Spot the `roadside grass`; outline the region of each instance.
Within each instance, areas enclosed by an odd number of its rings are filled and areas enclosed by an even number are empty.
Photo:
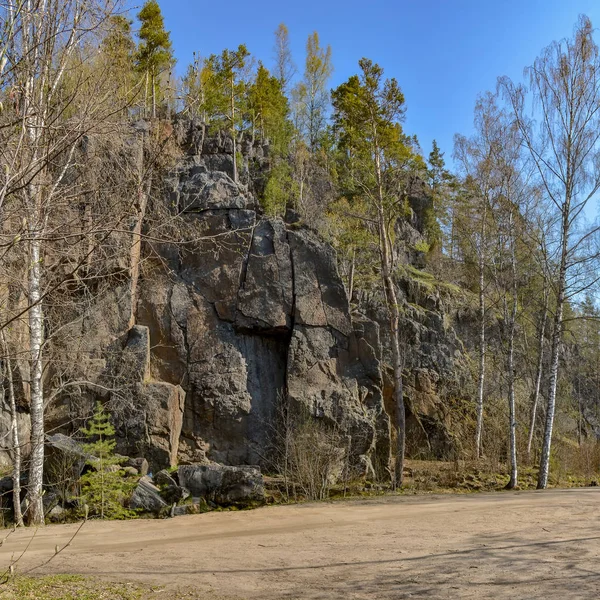
[[[0,600],[147,600],[152,597],[158,599],[167,597],[171,600],[237,600],[234,598],[224,598],[220,596],[201,594],[195,591],[181,591],[165,590],[159,586],[144,586],[133,583],[119,583],[109,582],[90,577],[62,574],[36,577],[22,576],[18,575],[6,583],[0,586]]]
[[[75,575],[54,575],[38,577],[16,576],[8,582],[0,587],[0,600],[142,600],[148,597],[151,588],[143,588],[134,584],[119,584],[102,581]]]

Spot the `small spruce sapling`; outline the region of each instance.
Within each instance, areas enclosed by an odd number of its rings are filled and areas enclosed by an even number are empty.
[[[102,518],[122,519],[134,516],[134,512],[125,507],[125,501],[131,493],[134,485],[126,480],[123,470],[119,468],[123,458],[114,453],[116,442],[114,438],[115,430],[110,422],[108,414],[100,402],[97,402],[93,417],[82,431],[88,441],[84,445],[84,449],[88,455],[87,464],[93,467],[81,477],[81,506],[87,506],[90,515],[96,515]]]

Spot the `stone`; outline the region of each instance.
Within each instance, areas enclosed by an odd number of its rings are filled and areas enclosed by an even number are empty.
[[[167,470],[161,470],[154,475],[153,478],[154,483],[159,486],[175,486],[179,485]]]
[[[59,522],[63,520],[66,514],[67,510],[58,504],[48,511],[45,516],[52,522]]]
[[[129,330],[124,352],[123,350],[122,360],[127,362],[129,368],[129,372],[132,378],[139,381],[144,381],[150,378],[150,336],[148,327],[140,325],[135,325]]]
[[[61,433],[58,433],[46,436],[46,445],[65,453],[84,458],[88,458],[89,454],[85,452],[81,443],[78,442],[72,438]]]
[[[127,466],[123,468],[123,470],[124,474],[128,476],[139,476],[139,472],[136,468],[129,466]]]
[[[129,507],[134,510],[141,510],[146,512],[157,513],[167,506],[167,503],[161,498],[160,489],[153,484],[149,477],[145,476],[140,479],[136,488],[133,493],[129,502]]]
[[[293,300],[293,282],[290,250],[284,224],[279,220],[259,222],[253,232],[252,242],[243,277],[239,288],[235,322],[236,328],[274,334],[278,332],[285,334],[291,331]]]
[[[185,153],[165,179],[165,205],[179,220],[188,242],[181,244],[143,242],[144,268],[139,284],[136,323],[131,329],[128,286],[117,285],[89,309],[90,318],[66,331],[67,339],[81,338],[81,379],[94,383],[55,401],[47,414],[49,427],[69,433],[75,403],[77,419],[87,419],[96,399],[112,400],[108,391],[116,380],[124,381],[128,392],[115,403],[114,418],[119,453],[147,458],[146,466],[125,462],[142,475],[183,463],[268,464],[265,449],[270,447],[282,402],[302,415],[335,428],[355,472],[385,478],[390,455],[393,408],[390,379],[389,331],[386,308],[375,292],[364,301],[355,294],[352,314],[333,248],[291,210],[284,220],[265,216],[255,198],[268,166],[269,147],[248,139],[240,140],[239,182],[232,179],[232,139],[227,134],[210,134],[202,123],[181,118],[174,123],[175,136]],[[402,335],[406,345],[406,388],[408,452],[447,455],[453,444],[453,422],[446,398],[463,398],[461,379],[470,376],[463,343],[474,330],[471,312],[410,273],[422,259],[413,248],[425,239],[421,230],[431,203],[418,186],[408,194],[413,216],[396,224],[394,253],[398,260],[397,289],[403,306]],[[10,424],[0,419],[0,437]],[[0,462],[11,458],[0,450]],[[28,415],[23,414],[25,440]],[[178,492],[171,482],[162,487]],[[120,268],[127,270],[127,256]]]
[[[138,475],[144,476],[148,474],[149,466],[148,461],[142,457],[137,458],[129,458],[123,463],[126,468],[132,468],[136,470],[140,474]]]
[[[119,431],[120,436],[127,436],[133,441],[127,450],[143,455],[147,460],[151,470],[157,470],[174,466],[177,462],[177,453],[182,425],[185,397],[185,393],[181,387],[165,382],[155,382],[137,383],[133,409]]]
[[[265,499],[263,478],[259,468],[252,466],[229,466],[213,464],[209,465],[183,465],[178,468],[178,473],[180,485],[188,489],[193,497],[203,497],[206,501],[225,506],[231,505],[241,507],[264,503]]]

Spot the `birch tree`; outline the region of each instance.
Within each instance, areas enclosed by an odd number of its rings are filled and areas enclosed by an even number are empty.
[[[494,189],[497,184],[493,168],[494,144],[494,136],[498,129],[498,116],[494,95],[486,94],[478,100],[475,110],[475,135],[469,139],[459,135],[455,136],[455,146],[454,155],[460,166],[467,183],[468,192],[471,199],[470,206],[462,216],[464,233],[471,230],[471,234],[463,235],[463,242],[472,240],[470,247],[466,249],[467,254],[473,255],[477,266],[478,324],[478,374],[476,408],[475,454],[477,459],[482,456],[482,440],[484,417],[487,342],[486,335],[487,308],[486,301],[486,273],[490,239],[489,230],[490,208],[493,201]]]
[[[292,100],[295,116],[295,125],[302,133],[311,151],[315,152],[326,124],[329,99],[329,93],[327,88],[333,69],[330,46],[322,48],[318,34],[315,30],[309,37],[306,44],[306,56],[304,73],[302,79],[295,87],[292,93]]]
[[[280,23],[275,31],[274,58],[274,66],[273,71],[274,75],[279,81],[281,89],[286,94],[288,90],[291,82],[297,71],[297,68],[294,62],[290,48],[289,31],[287,27],[284,23]]]
[[[107,66],[96,59],[103,28],[115,12],[115,3],[108,0],[70,0],[58,3],[45,0],[26,0],[20,7],[7,57],[7,64],[14,67],[5,72],[4,84],[16,98],[10,112],[3,114],[3,143],[0,153],[2,165],[2,187],[5,201],[4,220],[5,231],[12,241],[7,245],[9,253],[25,255],[26,305],[0,324],[2,328],[24,317],[27,321],[29,366],[28,389],[31,419],[31,447],[26,518],[30,524],[43,524],[42,490],[44,457],[44,356],[46,341],[45,300],[86,264],[85,252],[73,261],[64,254],[61,259],[57,244],[67,248],[69,237],[57,233],[57,227],[72,212],[73,182],[77,175],[81,148],[87,136],[123,109],[116,107],[110,89],[105,87]]]
[[[553,427],[556,409],[560,354],[563,336],[563,317],[566,302],[584,289],[580,276],[592,257],[586,254],[586,244],[597,230],[583,230],[582,225],[585,210],[600,188],[600,59],[590,20],[582,15],[572,38],[553,43],[546,48],[527,71],[529,78],[529,90],[505,78],[500,83],[505,92],[549,202],[549,209],[557,212],[559,216],[553,252],[558,269],[554,283],[556,302],[553,319],[550,358],[549,385],[544,434],[537,486],[543,490],[548,484]]]

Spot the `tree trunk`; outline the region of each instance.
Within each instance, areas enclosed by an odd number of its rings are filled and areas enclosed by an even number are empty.
[[[560,350],[562,334],[562,325],[565,296],[565,290],[567,263],[570,210],[570,195],[567,191],[567,198],[563,207],[561,241],[561,260],[559,272],[557,301],[552,338],[550,369],[549,388],[544,435],[537,486],[538,489],[545,489],[548,482],[552,436],[556,402]]]
[[[44,517],[42,497],[44,455],[44,413],[42,352],[44,333],[43,313],[41,302],[41,242],[39,238],[39,233],[34,226],[30,226],[30,267],[28,287],[29,303],[31,307],[29,311],[30,363],[30,403],[31,425],[31,453],[28,486],[28,497],[27,520],[29,525],[44,525]]]
[[[509,444],[510,466],[510,479],[505,489],[514,489],[518,484],[518,474],[516,438],[515,385],[514,346],[518,301],[517,272],[512,212],[509,214],[509,234],[511,238],[512,305],[509,323],[509,340],[507,362],[507,367],[509,382],[508,390],[509,412]]]
[[[7,342],[3,331],[0,329],[0,341],[2,345],[3,354],[5,355],[6,377],[8,384],[9,402],[9,406],[11,418],[11,435],[13,466],[12,478],[13,486],[13,501],[14,523],[16,527],[20,527],[24,526],[21,508],[21,449],[18,428],[17,414],[12,367],[12,363]]]
[[[399,334],[400,311],[392,275],[391,247],[384,210],[384,196],[379,147],[375,142],[375,163],[378,192],[378,199],[377,206],[380,252],[383,282],[386,299],[388,305],[393,369],[394,397],[397,441],[394,474],[392,484],[395,490],[403,484],[403,473],[405,450],[405,423],[406,419],[403,392],[402,372],[403,368],[403,354],[400,349]],[[373,139],[377,139],[376,131]]]
[[[355,261],[356,250],[354,247],[352,251],[352,256],[348,280],[348,302],[351,303],[352,301],[354,281]]]
[[[533,396],[531,410],[530,423],[527,447],[527,457],[528,463],[531,459],[531,449],[534,435],[536,419],[541,387],[541,382],[543,371],[544,347],[546,325],[548,312],[549,294],[547,288],[544,291],[544,303],[539,335],[538,346],[538,359],[536,369],[536,373]]]
[[[486,334],[485,319],[486,315],[485,302],[485,257],[484,252],[486,231],[487,203],[484,202],[481,231],[478,266],[479,274],[479,315],[480,321],[479,344],[479,368],[478,381],[477,414],[475,443],[476,457],[478,460],[482,455],[482,437],[484,405],[485,369],[486,357]]]
[[[152,77],[151,81],[152,87],[152,118],[155,119],[156,117],[156,87],[155,72],[153,67],[152,73]]]
[[[148,101],[149,76],[149,72],[150,71],[146,70],[145,77],[145,82],[144,103],[144,109],[143,113],[145,118],[147,117]]]
[[[138,201],[136,206],[137,212],[136,219],[132,233],[132,244],[130,248],[130,311],[129,328],[135,326],[137,308],[138,290],[140,270],[142,239],[142,228],[144,222],[151,182],[151,177],[144,173],[144,157],[145,133],[140,133],[140,145],[138,161],[138,184],[137,188]]]
[[[235,125],[235,95],[234,80],[232,75],[231,84],[231,128],[233,144],[233,176],[234,182],[238,183],[237,160],[236,130]]]

